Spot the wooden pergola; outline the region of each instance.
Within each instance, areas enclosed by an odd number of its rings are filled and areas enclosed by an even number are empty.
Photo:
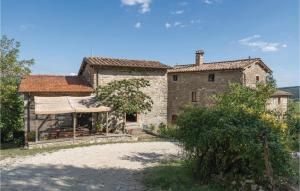
[[[106,113],[106,134],[108,134],[108,119],[109,113],[112,109],[110,107],[102,106],[97,100],[95,96],[77,97],[66,96],[52,97],[44,97],[34,96],[35,108],[35,115],[48,115],[44,120],[39,127],[36,128],[36,133],[35,141],[37,142],[39,139],[38,134],[39,136],[39,130],[46,121],[51,114],[64,114],[71,113],[73,117],[73,140],[75,141],[76,136],[77,118],[77,113]],[[27,123],[30,124],[30,118],[27,118]]]

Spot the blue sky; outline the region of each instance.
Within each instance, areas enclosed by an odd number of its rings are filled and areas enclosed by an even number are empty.
[[[77,73],[84,56],[100,56],[136,59],[157,60],[169,65],[194,63],[195,50],[204,49],[206,62],[254,57],[260,57],[271,68],[279,86],[288,86],[299,85],[299,5],[297,0],[245,0],[241,1],[233,0],[95,0],[1,0],[1,33],[21,42],[21,59],[35,58],[36,63],[32,68],[33,74],[64,74]]]

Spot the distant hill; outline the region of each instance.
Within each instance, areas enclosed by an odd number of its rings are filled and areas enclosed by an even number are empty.
[[[299,94],[300,88],[300,86],[293,86],[289,87],[282,87],[277,89],[292,93],[293,95],[290,97],[291,99],[300,100]]]

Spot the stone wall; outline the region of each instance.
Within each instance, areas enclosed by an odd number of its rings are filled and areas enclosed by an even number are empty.
[[[28,147],[28,149],[44,148],[53,147],[58,147],[72,145],[80,145],[95,144],[100,143],[104,144],[109,143],[131,142],[135,142],[138,141],[138,137],[129,135],[127,134],[109,134],[107,135],[88,136],[86,137],[76,137],[75,140],[71,139],[60,139],[44,141],[34,142],[29,142]]]
[[[226,91],[230,83],[242,83],[242,79],[243,75],[241,71],[213,71],[209,72],[195,72],[173,73],[169,73],[168,76],[168,122],[172,122],[172,115],[177,115],[184,106],[188,104],[192,104],[202,106],[208,106],[214,104],[213,100],[210,98],[215,94]],[[208,81],[209,74],[214,74],[215,78],[213,82]],[[196,92],[196,98],[195,102],[192,102],[192,92]],[[173,75],[177,75],[177,81],[173,81]]]
[[[82,73],[82,75],[88,83],[89,85],[93,87],[94,85],[94,74],[95,76],[93,68],[88,64],[87,65],[86,63],[85,68]]]
[[[286,96],[276,96],[274,97],[273,97],[268,100],[267,107],[270,110],[272,110],[279,113],[279,114],[283,114],[287,111],[288,107],[288,97]]]
[[[152,110],[146,114],[141,114],[139,117],[139,121],[141,125],[148,125],[152,124],[157,125],[161,123],[167,123],[167,93],[168,91],[166,70],[158,69],[146,69],[142,68],[136,69],[131,68],[109,67],[100,67],[95,69],[95,74],[98,74],[98,77],[94,75],[94,88],[96,88],[96,83],[100,86],[108,83],[115,80],[131,79],[138,78],[143,78],[150,81],[150,87],[144,88],[143,92],[150,96],[152,98],[153,102]],[[96,82],[98,78],[98,83]]]
[[[262,83],[266,83],[266,79],[268,75],[268,73],[258,64],[252,64],[252,65],[244,70],[244,84],[249,87],[256,87],[256,82],[257,84],[256,77],[257,76],[259,76],[259,82]]]

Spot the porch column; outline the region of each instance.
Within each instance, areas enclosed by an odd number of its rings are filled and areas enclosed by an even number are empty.
[[[106,112],[106,135],[108,135],[108,112]]]
[[[76,113],[73,113],[73,141],[75,141],[76,135],[77,120],[77,118]]]
[[[35,136],[35,142],[38,142],[39,138],[39,130],[37,126],[36,125]]]
[[[27,113],[26,111],[27,116],[25,130],[24,129],[25,135],[25,140],[24,142],[25,146],[28,146],[28,135],[30,128],[30,96],[28,93],[27,98],[27,106],[26,104]]]

